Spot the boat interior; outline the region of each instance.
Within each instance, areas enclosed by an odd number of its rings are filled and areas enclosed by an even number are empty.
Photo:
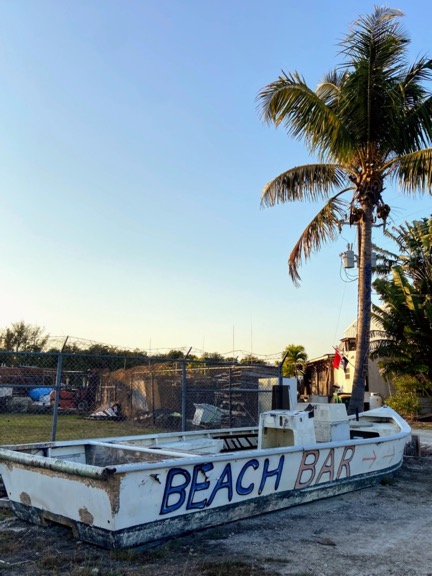
[[[378,410],[363,413],[356,417],[348,417],[345,404],[302,404],[294,410],[273,410],[260,414],[259,427],[215,430],[201,430],[197,432],[168,433],[164,434],[57,442],[10,446],[12,450],[29,454],[73,463],[90,465],[100,467],[139,463],[155,463],[165,461],[252,450],[263,450],[275,448],[309,446],[321,443],[373,438],[394,434],[400,431],[398,424],[393,418],[380,415]]]

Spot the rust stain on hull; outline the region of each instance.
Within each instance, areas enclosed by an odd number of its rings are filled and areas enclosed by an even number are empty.
[[[119,510],[120,504],[120,484],[124,474],[109,473],[104,478],[95,478],[81,477],[81,483],[88,487],[105,491],[110,502],[112,514],[116,514]],[[66,472],[55,470],[41,468],[37,470],[41,476],[45,476],[50,478],[71,479],[71,475]],[[20,496],[20,502],[25,505],[30,506],[32,505],[31,498],[26,492],[22,492]],[[28,468],[26,465],[9,463],[8,466],[12,470],[13,468],[25,470]]]
[[[21,492],[20,497],[20,502],[25,505],[27,506],[31,506],[31,498],[28,493],[24,492]]]
[[[93,515],[88,511],[89,510],[85,507],[79,509],[79,514],[81,522],[88,525],[93,525],[94,521]]]

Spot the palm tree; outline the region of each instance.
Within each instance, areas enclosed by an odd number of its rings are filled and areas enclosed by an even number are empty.
[[[381,263],[376,267],[382,276],[390,273],[393,267],[397,265],[401,266],[417,289],[425,294],[432,294],[432,215],[428,218],[425,218],[401,225],[385,231],[385,236],[389,238],[396,244],[398,250],[397,254],[388,250],[384,250],[375,244],[374,249]]]
[[[358,295],[357,350],[353,389],[349,413],[362,409],[369,352],[371,308],[371,280],[372,226],[377,217],[386,220],[390,209],[383,199],[384,183],[387,179],[398,184],[405,194],[432,192],[432,95],[422,86],[422,82],[431,78],[432,60],[422,56],[409,67],[406,62],[409,42],[398,20],[403,14],[398,10],[378,6],[372,14],[358,18],[340,45],[344,60],[340,67],[328,74],[314,92],[298,73],[282,73],[278,79],[261,90],[258,99],[263,119],[277,126],[283,125],[291,136],[304,141],[310,152],[317,154],[317,162],[292,168],[281,174],[265,186],[262,193],[261,204],[267,206],[288,202],[325,200],[324,206],[307,226],[289,256],[289,271],[294,284],[299,285],[299,268],[303,259],[307,259],[326,242],[336,239],[343,219],[348,215],[350,224],[357,226],[359,247],[358,260]],[[351,199],[344,200],[343,193],[350,193]]]
[[[383,374],[388,377],[404,375],[412,376],[421,387],[428,387],[432,392],[432,310],[431,293],[418,292],[401,266],[394,266],[391,280],[377,279],[374,283],[374,287],[383,303],[383,307],[373,306],[373,316],[381,329],[374,332],[375,340],[372,352],[372,357],[381,358],[380,367]]]
[[[287,377],[291,377],[293,376],[297,377],[299,370],[304,370],[308,356],[305,350],[304,346],[300,345],[291,344],[287,346],[282,354],[283,358],[284,358],[282,370],[283,376]]]
[[[373,315],[380,329],[374,332],[375,340],[371,357],[381,358],[380,366],[384,375],[392,377],[397,376],[411,376],[411,382],[415,382],[417,389],[432,391],[432,218],[424,218],[411,224],[407,223],[386,234],[396,242],[400,254],[386,253],[387,262],[392,263],[390,278],[379,278],[374,281],[374,287],[383,305],[379,306],[373,305]]]

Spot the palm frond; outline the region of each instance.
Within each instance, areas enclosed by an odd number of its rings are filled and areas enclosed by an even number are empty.
[[[384,168],[389,170],[390,175],[397,180],[399,185],[404,193],[410,194],[421,193],[432,193],[432,148],[427,148],[391,159]]]
[[[299,285],[301,279],[298,271],[303,259],[307,260],[313,252],[319,250],[322,245],[327,242],[332,241],[337,237],[340,225],[340,221],[344,216],[348,206],[347,202],[338,198],[342,192],[329,199],[329,200],[313,219],[306,228],[290,254],[288,262],[289,268],[289,273],[295,285]]]
[[[419,304],[418,300],[413,292],[413,288],[406,277],[401,266],[393,266],[393,278],[395,286],[399,287],[405,298],[405,304],[408,310],[415,312],[419,311],[418,310]]]
[[[370,61],[371,69],[393,70],[398,68],[404,58],[406,44],[409,42],[398,20],[403,14],[400,10],[385,7],[375,7],[372,14],[361,17],[353,23],[352,29],[341,43],[342,48],[341,52],[349,57],[348,64],[354,66],[360,61]]]
[[[309,200],[310,201],[315,201],[322,198],[327,199],[334,188],[339,188],[347,182],[347,174],[345,168],[334,164],[311,164],[293,168],[279,175],[273,180],[265,185],[262,192],[261,201],[261,206],[273,206],[280,203]]]
[[[409,92],[405,97],[405,101],[409,109],[406,110],[406,118],[398,125],[403,129],[397,132],[400,132],[400,144],[404,147],[400,149],[395,147],[395,151],[399,154],[412,152],[422,147],[430,146],[432,139],[432,97],[425,94],[423,89],[421,89],[421,97],[417,95],[416,100]]]
[[[373,243],[372,244],[372,250],[376,255],[377,263],[373,271],[380,276],[387,276],[390,272],[393,266],[397,264],[400,259],[399,255],[388,250],[382,248]]]
[[[347,57],[343,67],[349,71],[349,75],[344,84],[344,98],[341,98],[340,118],[344,117],[344,122],[358,145],[366,147],[370,151],[376,149],[382,150],[381,155],[385,157],[398,141],[394,133],[400,126],[400,113],[404,108],[403,95],[394,88],[400,84],[400,71],[405,68],[406,48],[409,42],[397,20],[403,14],[398,10],[376,7],[372,14],[358,19],[354,24],[352,29],[341,44],[342,48],[341,52]]]
[[[422,56],[416,61],[410,65],[406,73],[403,84],[405,94],[409,96],[410,94],[410,89],[414,87],[415,93],[413,94],[417,95],[418,93],[419,82],[432,79],[432,60],[426,56]]]
[[[374,342],[371,357],[385,359],[379,364],[384,375],[406,374],[422,381],[426,380],[431,381],[432,373],[432,305],[423,301],[410,287],[406,277],[402,278],[403,274],[399,269],[400,277],[398,282],[378,279],[374,282],[374,286],[380,297],[384,302],[384,306],[380,307],[373,305],[372,316],[379,325],[382,331]]]
[[[341,87],[344,81],[348,77],[348,73],[346,71],[342,72],[335,70],[328,73],[319,84],[316,89],[316,93],[318,97],[330,107],[337,103],[341,93]]]
[[[314,91],[308,86],[303,78],[297,73],[284,73],[276,81],[263,88],[258,95],[259,107],[263,120],[278,126],[282,124],[290,135],[297,139],[303,139],[311,151],[317,151],[322,157],[329,156],[339,160],[348,157],[352,154],[353,144],[351,137],[333,109]]]

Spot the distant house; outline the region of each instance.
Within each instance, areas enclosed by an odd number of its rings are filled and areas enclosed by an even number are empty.
[[[305,374],[305,383],[306,393],[331,397],[335,390],[348,394],[352,392],[356,355],[356,320],[345,330],[337,349],[344,355],[348,362],[344,365],[341,363],[339,368],[334,368],[333,363],[335,356],[335,351],[316,358],[310,359],[307,363]],[[366,377],[366,392],[377,393],[384,399],[392,395],[394,391],[392,384],[381,376],[377,362],[369,359],[368,366],[368,373]],[[377,327],[372,326],[372,330]]]
[[[310,396],[310,395],[325,396],[331,397],[334,391],[334,381],[335,371],[333,367],[334,353],[326,354],[319,357],[308,360],[305,371],[303,383],[304,387],[303,394]]]

